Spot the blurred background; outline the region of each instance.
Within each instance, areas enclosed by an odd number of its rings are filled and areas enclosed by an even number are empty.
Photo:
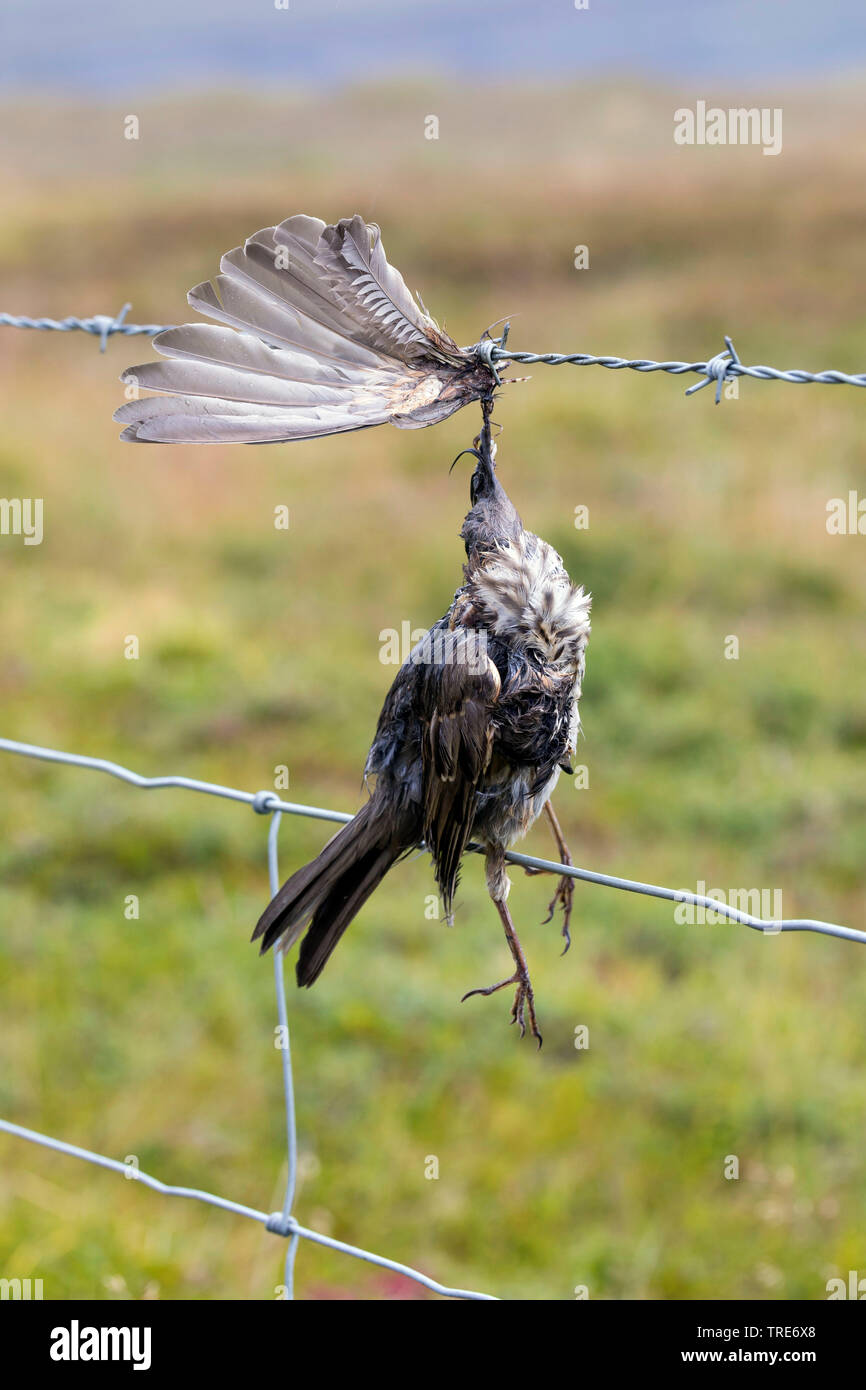
[[[862,371],[866,24],[854,4],[730,4],[714,18],[687,4],[450,4],[298,3],[286,11],[223,1],[121,11],[104,3],[44,14],[13,3],[5,17],[0,310],[57,317],[132,309],[130,321],[172,323],[189,317],[184,294],[250,233],[298,211],[379,221],[389,257],[461,344],[509,313],[513,347],[706,360],[730,332],[745,362]],[[455,929],[428,918],[429,864],[398,865],[352,927],[315,990],[290,997],[302,1157],[298,1219],[460,1286],[529,1299],[608,1298],[824,1298],[826,1279],[865,1266],[866,953],[840,940],[675,923],[673,905],[577,884],[570,954],[545,916],[553,881],[514,874],[512,905],[533,972],[545,1050],[515,1038],[505,995],[458,1004],[463,991],[502,976],[506,952],[477,861],[466,863]],[[783,912],[864,926],[866,540],[827,534],[827,500],[866,492],[863,392],[742,380],[737,401],[683,396],[688,379],[541,365],[499,399],[501,476],[529,525],[554,543],[595,600],[583,709],[588,789],[563,779],[555,801],[577,864],[672,886],[781,890]],[[1,329],[0,496],[44,498],[44,544],[0,536],[2,734],[119,761],[145,774],[182,774],[257,790],[288,765],[292,800],[355,810],[367,746],[394,669],[380,662],[383,630],[433,622],[459,583],[469,464],[447,469],[478,427],[471,409],[428,432],[379,429],[288,448],[130,448],[116,439],[121,370],[152,357],[149,341],[36,333]],[[0,1114],[27,1126],[266,1210],[279,1206],[286,1166],[271,968],[247,942],[267,895],[264,823],[245,808],[177,791],[145,794],[93,774],[0,756]],[[273,1298],[284,1247],[249,1221],[161,1197],[100,1171],[0,1135],[0,1274],[43,1279],[47,1298]],[[673,111],[697,101],[784,109],[783,152],[673,144]],[[416,1285],[320,1249],[301,1246],[300,1298],[422,1298]],[[287,817],[280,838],[284,875],[318,851],[330,829]],[[527,847],[551,854],[542,822]],[[291,508],[288,533],[272,524],[279,504]],[[140,659],[124,659],[126,635],[139,637]]]

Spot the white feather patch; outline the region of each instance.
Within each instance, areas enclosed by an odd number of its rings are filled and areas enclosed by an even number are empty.
[[[576,665],[580,662],[590,631],[591,596],[572,583],[557,552],[549,544],[526,531],[513,543],[485,556],[480,566],[467,576],[467,594],[483,609],[488,624],[494,633],[533,648],[553,664]]]

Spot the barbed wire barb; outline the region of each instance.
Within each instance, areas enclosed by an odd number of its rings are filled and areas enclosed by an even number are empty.
[[[127,302],[117,315],[96,314],[85,318],[69,316],[61,320],[46,317],[38,318],[0,312],[0,326],[47,331],[67,332],[80,331],[100,338],[100,351],[105,352],[108,338],[113,335],[154,337],[167,329],[168,325],[140,324],[125,323],[125,317],[132,305]]]

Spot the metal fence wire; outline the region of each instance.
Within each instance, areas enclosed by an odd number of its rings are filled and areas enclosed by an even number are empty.
[[[293,1215],[297,1173],[297,1137],[293,1074],[282,950],[273,953],[277,1011],[280,1033],[288,1165],[288,1174],[282,1210],[270,1214],[204,1190],[173,1186],[126,1163],[0,1118],[0,1130],[22,1139],[117,1172],[165,1195],[200,1201],[261,1223],[267,1230],[288,1240],[285,1261],[285,1297],[293,1298],[295,1259],[300,1240],[307,1240],[405,1276],[444,1297],[469,1300],[488,1300],[496,1297],[480,1292],[451,1288],[402,1263],[324,1235],[299,1224]],[[0,751],[32,759],[96,770],[143,789],[180,788],[249,805],[256,813],[270,817],[267,850],[271,895],[279,889],[278,838],[282,815],[296,815],[343,824],[353,819],[348,813],[284,801],[268,790],[251,793],[235,788],[181,776],[145,777],[112,761],[0,738]],[[569,876],[597,885],[711,909],[722,916],[768,934],[802,931],[834,936],[866,945],[866,931],[812,919],[762,919],[706,896],[614,876],[511,851],[505,857],[516,865]]]
[[[201,1189],[174,1186],[117,1159],[60,1140],[0,1118],[0,1129],[14,1136],[119,1173],[164,1195],[200,1201],[261,1223],[269,1232],[287,1239],[284,1284],[286,1299],[294,1297],[294,1267],[299,1241],[306,1240],[400,1274],[447,1298],[488,1301],[493,1295],[449,1287],[404,1264],[328,1236],[300,1225],[292,1214],[297,1180],[298,1154],[293,1074],[284,973],[284,953],[277,947],[273,955],[285,1112],[288,1173],[282,1209],[271,1214]],[[283,802],[272,792],[247,793],[238,789],[178,776],[147,778],[112,762],[0,738],[0,750],[34,759],[95,769],[144,789],[178,787],[247,804],[258,814],[270,816],[267,850],[271,895],[279,889],[278,838],[282,814],[287,813],[340,822],[351,821],[351,815]]]
[[[663,372],[674,375],[695,374],[703,379],[688,387],[685,394],[690,396],[712,382],[716,383],[715,402],[720,403],[723,385],[742,377],[799,384],[824,384],[866,387],[866,373],[847,373],[833,369],[811,372],[801,369],[780,369],[763,364],[750,365],[742,363],[730,337],[725,335],[725,348],[706,361],[690,362],[677,360],[661,361],[643,358],[631,359],[610,355],[604,356],[582,353],[537,353],[507,349],[508,326],[499,339],[486,336],[471,348],[498,374],[498,368],[508,363],[523,365],[555,365],[599,366],[612,370],[631,370],[643,373]],[[127,336],[144,335],[153,337],[175,325],[140,325],[124,322],[131,305],[127,302],[116,316],[99,314],[83,318],[71,316],[61,320],[0,313],[0,326],[62,332],[82,331],[100,338],[101,351],[105,351],[108,338],[116,334]]]

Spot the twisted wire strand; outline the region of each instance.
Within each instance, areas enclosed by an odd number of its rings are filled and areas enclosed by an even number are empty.
[[[291,1218],[285,1219],[282,1213],[270,1214],[203,1190],[169,1185],[141,1170],[115,1159],[43,1134],[0,1118],[0,1130],[20,1139],[119,1173],[163,1195],[195,1200],[259,1222],[274,1234],[291,1236],[294,1243],[303,1239],[403,1275],[442,1296],[473,1301],[497,1301],[494,1296],[478,1292],[450,1288],[410,1267],[302,1226]]]
[[[748,365],[741,361],[729,335],[724,338],[725,348],[705,362],[657,361],[650,359],[629,359],[611,355],[601,356],[582,353],[536,353],[506,349],[509,327],[507,323],[499,339],[485,336],[474,348],[479,358],[489,366],[500,384],[499,365],[508,362],[524,365],[539,364],[556,366],[566,364],[582,366],[596,365],[612,370],[626,369],[646,373],[660,371],[674,375],[693,374],[701,376],[702,380],[690,386],[685,394],[690,396],[712,382],[716,383],[715,402],[720,403],[723,383],[738,377],[782,381],[797,384],[822,384],[866,386],[866,373],[850,374],[830,369],[815,373],[797,369],[782,370],[765,365]]]
[[[498,375],[498,366],[503,364],[600,366],[610,370],[631,370],[643,373],[662,372],[674,375],[693,374],[704,379],[688,389],[687,395],[714,381],[717,383],[716,402],[720,400],[721,385],[725,382],[739,377],[799,384],[816,384],[866,386],[866,373],[847,373],[833,369],[811,372],[801,369],[780,369],[764,364],[749,365],[741,362],[729,337],[725,337],[726,349],[705,361],[690,362],[675,360],[668,361],[582,353],[531,352],[507,349],[505,345],[507,329],[499,339],[484,337],[465,351],[473,352]],[[128,336],[143,335],[153,337],[174,325],[131,324],[124,321],[131,306],[127,302],[116,316],[99,314],[84,318],[70,316],[61,320],[0,313],[0,326],[62,332],[81,331],[99,337],[103,353],[109,337],[118,334]]]
[[[125,317],[132,305],[127,302],[116,316],[99,314],[84,318],[69,316],[61,320],[46,317],[38,318],[0,313],[0,326],[62,332],[80,331],[99,337],[102,352],[106,351],[107,339],[116,334],[127,336],[145,335],[153,337],[164,331],[168,326],[148,324],[130,324],[125,322]]]
[[[717,372],[711,368],[716,359],[710,359],[706,362],[656,361],[648,359],[629,359],[613,356],[598,356],[576,353],[540,353],[500,351],[494,350],[491,354],[493,362],[514,362],[520,364],[542,364],[554,366],[568,364],[583,366],[597,365],[612,370],[627,369],[645,373],[660,371],[675,375],[691,373],[705,376],[709,380],[718,379]],[[750,365],[735,361],[728,363],[723,378],[744,377],[765,380],[774,380],[797,384],[820,384],[866,386],[866,373],[852,374],[830,369],[814,373],[799,369],[782,370],[766,365]]]
[[[730,920],[771,935],[787,932],[802,931],[834,936],[866,945],[866,931],[815,919],[787,919],[761,918],[707,896],[625,878],[508,850],[504,858],[520,867],[537,868],[554,874],[573,877],[596,885],[711,909]],[[244,802],[261,814],[277,812],[346,824],[354,818],[350,813],[284,801],[271,791],[252,793],[221,785],[180,776],[145,777],[116,763],[107,760],[24,743],[0,737],[0,750],[39,760],[68,764],[100,771],[143,789],[179,788]]]

